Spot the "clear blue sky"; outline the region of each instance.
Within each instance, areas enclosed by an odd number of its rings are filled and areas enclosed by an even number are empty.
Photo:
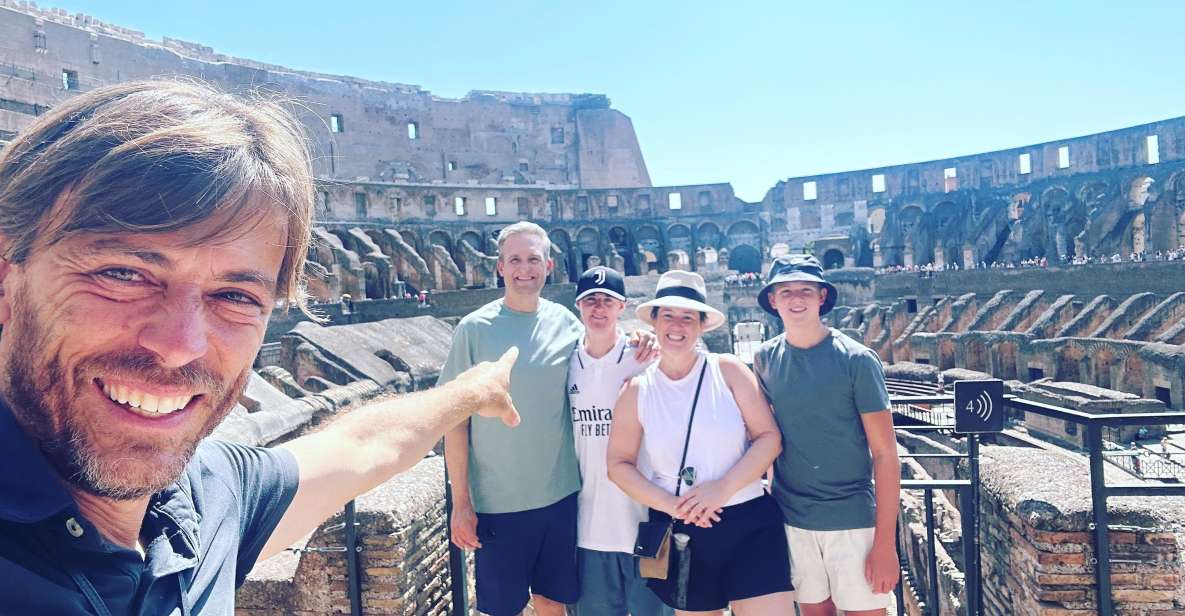
[[[209,45],[221,52],[301,69],[420,85],[438,95],[457,98],[472,89],[602,93],[632,119],[655,185],[730,181],[740,197],[754,202],[781,178],[941,158],[1052,140],[1185,115],[1185,73],[1179,27],[1185,23],[1185,3],[1164,1],[1125,4],[1087,0],[1054,3],[990,2],[734,2],[533,2],[258,1],[43,0],[40,4],[78,11],[145,32],[151,39],[169,36]]]

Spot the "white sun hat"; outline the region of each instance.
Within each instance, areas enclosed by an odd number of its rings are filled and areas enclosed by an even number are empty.
[[[706,303],[706,293],[704,279],[697,273],[680,270],[673,270],[662,274],[658,281],[655,298],[638,306],[635,313],[639,319],[652,326],[655,323],[651,313],[654,308],[666,307],[694,310],[706,314],[703,331],[709,331],[723,325],[726,319],[723,313]]]

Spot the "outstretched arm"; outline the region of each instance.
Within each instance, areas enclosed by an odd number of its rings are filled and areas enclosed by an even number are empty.
[[[381,400],[350,412],[320,431],[282,445],[296,457],[299,471],[299,486],[295,497],[263,549],[260,558],[267,558],[295,542],[355,497],[381,484],[395,474],[409,468],[422,459],[447,431],[475,414],[500,418],[508,425],[517,425],[519,418],[509,396],[509,374],[518,352],[513,347],[498,361],[478,364],[447,384],[425,391]]]

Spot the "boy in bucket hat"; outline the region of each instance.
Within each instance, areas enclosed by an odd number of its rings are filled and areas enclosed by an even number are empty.
[[[898,510],[900,469],[882,366],[875,352],[821,321],[838,300],[837,288],[825,279],[819,261],[811,255],[787,255],[774,260],[757,301],[763,309],[781,319],[785,333],[765,342],[755,355],[753,366],[783,436],[784,449],[774,463],[773,493],[784,515],[797,600],[804,616],[833,616],[839,608],[849,615],[884,615],[900,572],[895,543],[895,527]]]
[[[576,451],[583,484],[578,495],[577,562],[582,592],[574,611],[576,616],[668,616],[673,614],[646,585],[646,581],[639,575],[638,564],[632,553],[638,523],[647,520],[646,507],[634,501],[608,479],[606,454],[616,400],[624,384],[652,362],[637,359],[627,336],[618,326],[619,318],[625,308],[625,286],[621,274],[609,267],[597,266],[585,271],[578,280],[576,302],[585,333],[574,349],[568,365],[568,393]]]

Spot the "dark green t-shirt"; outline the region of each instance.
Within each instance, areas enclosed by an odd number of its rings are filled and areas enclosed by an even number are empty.
[[[787,524],[810,530],[843,530],[874,527],[875,515],[871,455],[860,414],[889,410],[890,405],[884,381],[883,368],[875,352],[837,330],[831,329],[829,335],[814,347],[803,349],[793,347],[780,335],[764,343],[754,358],[753,366],[764,393],[771,404],[783,438],[783,451],[775,461],[773,494],[780,506]]]

